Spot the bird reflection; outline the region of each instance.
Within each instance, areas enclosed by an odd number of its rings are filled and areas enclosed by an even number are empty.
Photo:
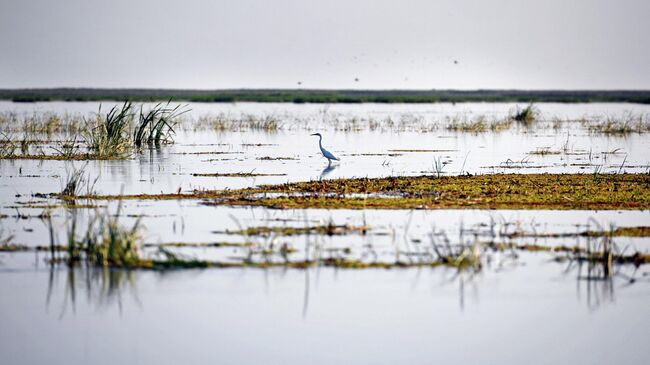
[[[320,177],[321,179],[325,177],[337,168],[338,168],[338,165],[332,164],[331,161],[330,161],[327,166],[323,169],[320,175]]]

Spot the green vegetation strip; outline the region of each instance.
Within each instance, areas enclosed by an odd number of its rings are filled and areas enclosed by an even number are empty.
[[[329,90],[307,89],[240,89],[202,90],[160,89],[104,89],[82,88],[53,88],[51,89],[0,89],[0,99],[10,99],[16,102],[27,102],[60,100],[69,101],[103,101],[107,100],[122,101],[156,101],[179,100],[201,102],[233,102],[242,101],[265,102],[321,103],[360,103],[364,102],[387,103],[473,102],[567,102],[621,102],[650,103],[650,90],[644,90],[437,90]],[[522,112],[522,119],[527,116]]]
[[[430,176],[340,179],[290,183],[235,190],[195,191],[191,193],[115,195],[58,196],[64,199],[125,200],[155,200],[204,199],[206,205],[261,206],[280,209],[304,209],[309,208],[332,209],[550,209],[573,210],[635,210],[650,209],[650,175],[646,174],[491,174],[487,175],[437,177]]]

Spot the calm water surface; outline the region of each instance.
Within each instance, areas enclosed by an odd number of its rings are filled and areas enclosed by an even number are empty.
[[[9,364],[146,363],[428,363],[432,361],[494,364],[643,363],[648,357],[650,268],[618,267],[615,275],[606,279],[568,262],[556,262],[549,253],[491,254],[478,274],[447,269],[342,270],[338,269],[227,269],[155,271],[110,271],[48,267],[44,253],[0,253],[0,362]],[[476,173],[603,172],[646,172],[650,163],[650,138],[639,134],[617,137],[590,133],[580,122],[570,122],[557,129],[548,126],[555,117],[571,120],[650,113],[650,106],[627,104],[539,104],[544,126],[474,134],[447,131],[444,125],[455,116],[502,118],[510,114],[517,104],[313,105],[239,103],[235,104],[193,104],[174,145],[140,154],[129,160],[80,162],[0,160],[0,237],[14,236],[13,242],[32,246],[49,244],[48,224],[35,216],[57,200],[35,197],[35,193],[59,192],[70,172],[83,166],[97,193],[149,193],[232,188],[326,178],[433,174],[436,163],[443,163],[442,174]],[[381,259],[394,260],[400,249],[426,247],[431,233],[445,233],[456,243],[471,237],[488,238],[492,230],[569,233],[596,228],[649,225],[649,211],[571,211],[453,210],[419,211],[278,210],[205,206],[199,201],[128,201],[123,204],[121,222],[128,227],[141,215],[146,243],[241,241],[245,238],[224,232],[242,227],[272,225],[301,227],[328,223],[370,226],[368,235],[276,237],[304,254],[307,247],[318,246],[326,253],[345,246],[360,256],[370,249]],[[200,117],[222,115],[233,118],[274,116],[283,126],[274,133],[252,130],[220,132],[198,126]],[[88,115],[98,110],[99,103],[49,103],[17,104],[0,101],[0,112]],[[353,120],[416,120],[423,125],[442,122],[441,127],[427,132],[384,128],[342,131]],[[189,258],[226,259],[243,255],[241,249],[186,248],[177,251]],[[51,210],[56,239],[65,243],[70,213],[61,207]],[[324,133],[324,146],[343,159],[331,169],[318,151],[315,130]],[[528,238],[519,242],[549,245],[585,245],[582,238]],[[650,251],[649,238],[616,238],[614,243],[631,251]],[[197,177],[194,173],[252,172],[282,174],[249,178]],[[81,227],[95,212],[89,208],[77,210]],[[545,155],[529,154],[542,147],[562,153]],[[117,203],[107,203],[109,211],[116,212]],[[257,237],[256,242],[266,244],[271,238]],[[103,103],[102,110],[107,110],[113,103]]]

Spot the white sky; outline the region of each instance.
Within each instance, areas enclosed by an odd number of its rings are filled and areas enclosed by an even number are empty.
[[[64,87],[231,88],[294,88],[300,80],[303,88],[417,89],[443,88],[592,89],[650,89],[650,46],[649,35],[650,0],[555,0],[535,1],[513,0],[421,0],[405,1],[363,0],[296,1],[282,0],[185,0],[109,1],[87,0],[0,0],[0,88],[25,87]]]

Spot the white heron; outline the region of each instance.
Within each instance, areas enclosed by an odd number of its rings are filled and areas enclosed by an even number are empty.
[[[340,159],[336,157],[330,152],[323,148],[322,143],[322,135],[319,133],[313,133],[315,134],[311,134],[311,136],[318,136],[319,138],[319,147],[323,156],[328,159],[328,160],[330,164],[332,160],[340,161]]]

